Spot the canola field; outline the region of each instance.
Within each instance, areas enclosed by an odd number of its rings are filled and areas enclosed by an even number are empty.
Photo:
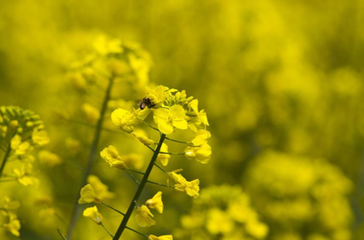
[[[18,0],[0,2],[0,240],[245,240],[364,240],[364,30],[364,0],[314,1],[167,0],[75,1]]]

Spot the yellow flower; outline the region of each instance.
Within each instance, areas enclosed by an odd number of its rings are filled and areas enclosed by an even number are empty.
[[[111,145],[106,148],[103,149],[100,153],[101,157],[108,163],[109,163],[111,167],[113,167],[124,170],[128,168],[124,161],[122,159],[117,150],[115,146]]]
[[[185,109],[180,105],[174,105],[169,108],[170,109],[161,108],[154,110],[154,120],[158,126],[158,128],[161,132],[165,134],[169,134],[173,133],[174,129],[174,127],[180,129],[187,129],[188,125],[186,119],[187,117],[185,113]]]
[[[163,166],[167,166],[168,164],[168,162],[170,158],[170,154],[167,154],[162,153],[158,154],[157,158],[157,162],[160,162]],[[167,144],[163,143],[161,147],[160,152],[168,152],[168,148]]]
[[[197,131],[195,138],[191,141],[194,146],[198,146],[203,144],[207,142],[207,139],[211,137],[211,133],[208,131],[204,129],[201,129]]]
[[[114,193],[108,191],[108,187],[99,180],[99,178],[91,174],[88,178],[88,184],[84,186],[81,190],[80,194],[80,198],[78,202],[79,204],[92,203],[92,202],[96,203],[100,203],[103,201],[114,197]]]
[[[201,163],[206,164],[210,160],[211,152],[211,147],[206,143],[205,143],[198,147],[187,147],[185,150],[185,156],[189,158],[194,158]]]
[[[79,204],[91,203],[93,202],[97,203],[101,203],[103,201],[97,197],[94,189],[91,184],[87,184],[81,189],[80,194],[80,198],[78,201]]]
[[[181,174],[177,174],[176,171],[172,171],[174,172],[169,172],[168,174],[176,183],[174,186],[176,190],[180,191],[185,192],[190,196],[196,198],[199,196],[199,179],[196,179],[190,182],[185,179]]]
[[[160,104],[164,102],[165,100],[170,94],[169,88],[165,86],[160,85],[153,89],[149,89],[149,91],[145,97],[144,99],[148,99],[146,100],[150,101],[150,108],[154,107],[157,108],[161,105]]]
[[[155,225],[156,222],[151,218],[155,216],[150,212],[150,211],[147,206],[143,205],[140,207],[138,207],[136,217],[135,215],[137,224],[141,227],[149,227],[153,225]]]
[[[134,114],[124,109],[120,108],[112,112],[111,117],[112,121],[115,125],[119,127],[126,132],[129,133],[133,132],[134,128],[133,125],[137,124],[138,122],[138,120]]]
[[[47,150],[43,150],[39,152],[39,161],[44,164],[46,164],[50,166],[53,166],[58,165],[62,163],[62,159],[57,155]]]
[[[32,170],[33,166],[29,163],[25,163],[27,164],[23,164],[21,169],[20,170],[15,168],[14,170],[13,168],[13,174],[17,181],[25,186],[32,185],[37,185],[39,184],[39,180],[36,178],[32,176]]]
[[[98,109],[97,109],[91,105],[87,103],[85,103],[82,105],[82,109],[85,115],[88,122],[91,123],[95,124],[100,117],[100,113]]]
[[[90,219],[99,225],[103,224],[102,223],[103,218],[102,216],[98,211],[97,207],[95,206],[93,207],[91,207],[84,210],[83,215],[83,216],[88,218]]]
[[[32,136],[32,140],[35,144],[39,146],[43,146],[49,143],[50,141],[50,140],[46,131],[40,128],[35,128],[33,131]]]
[[[152,209],[156,209],[161,215],[163,212],[163,206],[162,197],[162,193],[163,192],[159,191],[150,199],[146,201],[146,204]]]
[[[3,206],[1,207],[0,208],[1,209],[3,214],[6,215],[8,215],[8,213],[17,209],[20,207],[20,203],[17,201],[11,201],[9,197],[7,197],[7,196],[3,198]]]
[[[20,232],[19,231],[21,227],[20,222],[17,218],[16,214],[12,213],[10,213],[9,216],[9,223],[3,225],[3,226],[7,232],[8,231],[15,236],[19,237],[20,236]]]
[[[208,120],[207,117],[205,110],[198,111],[198,100],[196,99],[194,100],[192,100],[189,104],[189,106],[195,116],[193,117],[189,123],[189,127],[194,131],[198,131],[197,130],[196,126],[200,126],[202,124],[206,125],[204,126],[209,126]]]
[[[31,151],[32,149],[29,142],[22,142],[22,137],[19,135],[15,135],[11,140],[11,149],[15,151],[15,155],[19,155],[17,156],[23,155],[27,153],[27,151]]]
[[[150,145],[155,144],[155,143],[156,142],[149,138],[149,137],[144,130],[140,129],[135,129],[133,133],[131,134],[133,135],[142,143],[146,145]]]
[[[88,182],[93,188],[97,197],[98,198],[102,200],[102,201],[113,198],[116,195],[113,193],[108,191],[108,186],[102,183],[97,176],[93,175],[90,175],[87,180]]]
[[[158,236],[160,237],[153,235],[149,235],[148,240],[173,240],[173,236],[172,235],[168,235]]]

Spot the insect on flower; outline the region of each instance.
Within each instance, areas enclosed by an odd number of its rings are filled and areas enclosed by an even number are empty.
[[[151,108],[155,106],[155,105],[150,98],[143,98],[143,99],[140,103],[139,105],[141,110],[144,110],[145,108],[146,107]]]

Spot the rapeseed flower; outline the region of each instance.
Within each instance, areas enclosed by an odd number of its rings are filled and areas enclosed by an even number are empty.
[[[173,236],[172,235],[168,235],[158,236],[160,237],[153,235],[149,235],[148,240],[173,240]]]
[[[96,224],[101,225],[102,223],[103,218],[101,214],[98,211],[97,207],[95,206],[87,208],[86,208],[83,213],[83,216],[88,218],[95,222]]]
[[[149,227],[154,225],[157,223],[151,218],[155,216],[150,212],[150,211],[147,206],[143,205],[142,206],[137,208],[137,213],[135,216],[137,224],[141,227]]]
[[[110,167],[114,167],[123,170],[128,168],[124,161],[122,159],[117,150],[115,146],[111,145],[106,148],[103,149],[100,153],[101,157],[108,163],[110,164]]]
[[[200,191],[199,184],[199,179],[196,179],[192,181],[187,181],[181,174],[177,174],[174,170],[174,172],[170,172],[168,173],[170,177],[174,180],[176,184],[174,185],[175,189],[179,191],[186,192],[186,194],[192,197],[197,198],[199,195],[199,189]]]
[[[162,193],[163,192],[159,191],[150,199],[146,201],[146,205],[148,205],[151,209],[155,209],[156,210],[161,214],[163,213],[163,208],[164,206],[162,200]]]
[[[175,128],[182,129],[186,129],[188,128],[187,117],[185,113],[186,112],[184,108],[180,105],[174,105],[169,108],[170,109],[161,108],[154,110],[154,120],[158,126],[158,128],[162,133],[167,135],[173,133],[174,129]]]

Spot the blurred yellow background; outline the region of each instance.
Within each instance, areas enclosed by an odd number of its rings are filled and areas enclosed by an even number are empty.
[[[66,123],[58,120],[60,113],[69,114],[71,119],[81,119],[71,114],[81,110],[84,103],[96,104],[101,101],[102,94],[80,98],[67,79],[68,69],[92,44],[99,35],[106,35],[127,42],[136,42],[150,54],[153,63],[149,75],[150,82],[182,90],[198,99],[200,108],[205,109],[210,122],[212,157],[208,166],[190,162],[181,157],[176,157],[176,161],[190,179],[199,178],[201,182],[201,199],[174,196],[173,192],[166,193],[166,214],[158,217],[155,232],[164,233],[171,230],[176,239],[220,239],[329,240],[364,239],[364,157],[364,85],[363,81],[364,41],[364,0],[330,1],[267,1],[175,0],[69,1],[52,1],[19,0],[0,3],[0,106],[13,105],[32,110],[40,115],[48,131],[51,142],[48,148],[62,158],[63,163],[56,166],[38,166],[41,185],[36,189],[16,188],[10,183],[1,183],[0,198],[10,192],[24,200],[18,216],[23,219],[20,239],[61,239],[56,229],[65,230],[67,225],[53,216],[39,216],[39,210],[34,204],[38,196],[50,195],[60,218],[68,222],[73,204],[77,200],[82,169],[86,164],[92,129],[81,125]],[[123,197],[126,191],[133,195],[133,183],[127,180],[127,176],[109,170],[108,166],[97,162],[94,171],[119,197],[112,200],[122,208],[127,208],[129,199]],[[100,149],[118,140],[124,154],[136,152],[149,161],[149,152],[139,143],[135,143],[125,134],[104,133]],[[107,239],[110,237],[99,227],[81,218],[77,226],[75,239]],[[109,214],[110,227],[113,233],[119,223],[118,215]],[[128,93],[129,104],[141,99],[144,95]],[[18,239],[1,230],[0,239]],[[127,239],[143,239],[131,232]],[[244,220],[233,214],[240,210]],[[126,181],[122,184],[116,182],[120,178]],[[119,86],[121,95],[126,88]]]

